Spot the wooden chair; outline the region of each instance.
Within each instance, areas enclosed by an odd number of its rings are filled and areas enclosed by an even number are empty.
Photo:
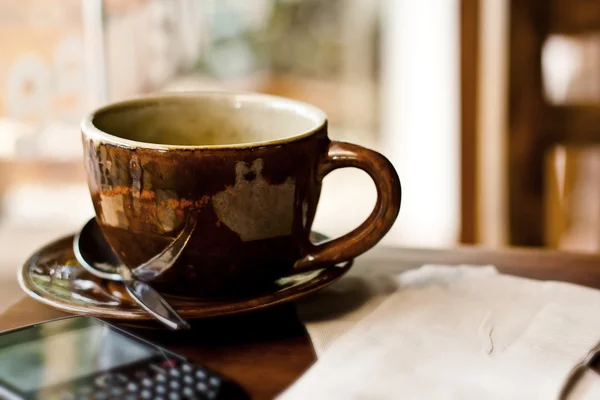
[[[556,144],[579,145],[600,144],[600,104],[552,105],[545,99],[542,78],[542,48],[547,38],[553,34],[577,35],[600,32],[600,0],[510,0],[509,77],[509,130],[508,135],[509,239],[511,245],[545,246],[545,231],[544,204],[546,191],[544,174],[546,152]]]

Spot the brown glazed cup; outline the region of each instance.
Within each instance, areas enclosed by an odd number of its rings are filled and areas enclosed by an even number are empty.
[[[357,145],[328,140],[326,115],[317,108],[297,101],[261,94],[223,93],[185,93],[163,95],[116,103],[100,109],[85,118],[82,123],[85,162],[90,190],[98,221],[110,244],[128,268],[134,268],[162,252],[184,231],[187,238],[173,265],[151,281],[154,287],[164,293],[190,297],[220,297],[245,296],[264,289],[277,278],[299,272],[321,268],[352,259],[374,246],[390,229],[398,214],[401,200],[401,188],[397,174],[390,162],[380,154]],[[375,182],[378,198],[373,211],[364,223],[350,233],[321,245],[313,245],[309,239],[324,176],[337,168],[354,167],[366,171]]]

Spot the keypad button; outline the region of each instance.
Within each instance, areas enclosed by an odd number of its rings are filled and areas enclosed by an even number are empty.
[[[101,387],[111,387],[117,385],[125,384],[128,380],[126,376],[122,374],[117,374],[107,373],[99,376],[94,380],[95,384]]]
[[[217,392],[213,390],[206,392],[206,397],[210,400],[212,400],[216,398],[217,394]]]
[[[125,375],[121,373],[118,373],[114,375],[116,379],[118,382],[123,384],[129,381],[129,378]]]
[[[193,368],[191,364],[187,363],[184,363],[181,367],[181,368],[184,372],[188,373],[192,372]]]
[[[187,384],[192,384],[194,383],[194,379],[193,377],[189,375],[185,375],[183,378],[183,382]]]
[[[210,377],[208,381],[211,386],[218,386],[220,382],[218,378],[214,377]]]
[[[164,374],[157,374],[155,377],[155,381],[159,383],[165,383],[167,380],[167,376]]]
[[[180,400],[181,398],[181,396],[177,393],[173,392],[169,394],[168,397],[169,400]]]
[[[148,377],[148,374],[149,375],[147,371],[136,371],[134,375],[137,380],[140,380],[144,378]]]
[[[208,386],[204,382],[200,382],[196,385],[196,389],[201,392],[204,392],[208,390]]]
[[[128,382],[126,389],[130,392],[137,392],[139,390],[139,386],[135,383],[134,382],[130,382],[129,384]]]
[[[151,369],[157,373],[160,373],[164,374],[167,372],[166,369],[159,365],[155,364],[150,364],[149,367]]]
[[[119,396],[123,395],[124,391],[122,388],[118,387],[114,387],[110,389],[110,395],[113,396]]]
[[[174,390],[176,390],[180,389],[181,385],[178,381],[172,381],[169,383],[169,387]]]
[[[165,394],[167,392],[167,388],[163,385],[157,385],[154,390],[155,390],[156,393],[161,394]]]
[[[109,395],[105,392],[99,391],[101,392],[96,392],[94,395],[94,399],[97,400],[103,400],[108,399]]]
[[[124,397],[123,396],[123,400],[138,400],[138,399],[137,395],[133,394],[129,394]]]
[[[184,387],[182,391],[183,394],[186,398],[191,397],[194,395],[194,392],[193,388],[189,387]]]
[[[206,372],[204,370],[198,369],[195,374],[197,378],[201,379],[205,379],[207,376]]]
[[[172,368],[176,366],[177,364],[177,360],[173,359],[170,359],[163,361],[161,364],[162,367],[167,368]]]
[[[152,393],[151,391],[144,389],[146,390],[141,391],[140,396],[143,399],[151,399],[153,398]]]
[[[143,378],[141,382],[142,386],[146,387],[148,388],[153,386],[153,381],[149,378]]]
[[[175,368],[171,368],[169,371],[169,375],[176,378],[181,376],[181,372],[177,369]]]

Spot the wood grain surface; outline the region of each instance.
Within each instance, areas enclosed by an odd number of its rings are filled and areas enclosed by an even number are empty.
[[[237,381],[249,391],[253,399],[271,399],[287,387],[307,369],[316,358],[306,332],[298,319],[293,304],[285,304],[274,308],[235,317],[207,319],[194,323],[192,332],[180,333],[143,329],[133,329],[136,333],[184,355],[194,361],[212,368]],[[565,281],[600,288],[600,255],[571,254],[551,251],[520,249],[497,251],[473,248],[463,248],[448,250],[377,248],[358,259],[347,277],[386,273],[396,273],[428,263],[457,264],[496,265],[501,272],[536,279]],[[0,316],[0,331],[66,315],[25,297]]]

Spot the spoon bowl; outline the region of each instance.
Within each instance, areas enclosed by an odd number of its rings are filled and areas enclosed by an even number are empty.
[[[128,293],[141,307],[158,320],[168,327],[174,330],[189,329],[189,325],[169,304],[163,297],[146,282],[138,279],[132,271],[123,264],[107,242],[95,218],[91,218],[84,226],[78,234],[74,237],[73,248],[76,259],[84,269],[99,278],[123,283]],[[190,233],[185,237],[185,232],[189,225],[188,223],[182,232],[169,247],[138,268],[142,267],[142,275],[146,277],[154,277],[171,267],[181,250],[178,246],[185,246]],[[184,234],[185,240],[180,239]]]

